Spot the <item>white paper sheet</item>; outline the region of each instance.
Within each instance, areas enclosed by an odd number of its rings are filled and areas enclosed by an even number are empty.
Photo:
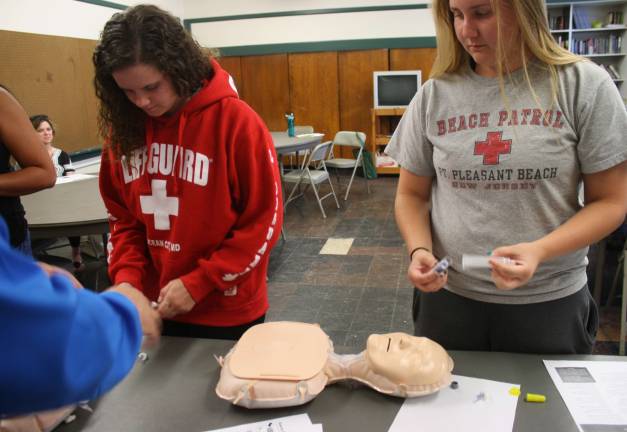
[[[521,385],[487,380],[462,376],[453,375],[453,381],[458,382],[458,387],[454,389],[447,387],[434,394],[422,397],[406,399],[388,432],[404,432],[409,431],[432,432],[450,432],[471,431],[494,432],[512,431],[518,398],[510,394],[509,390],[514,387],[519,389]]]
[[[627,430],[627,362],[599,361],[588,362],[584,361],[558,361],[544,360],[545,366],[580,431],[585,432],[622,432]]]
[[[75,174],[71,174],[66,176],[61,177],[57,177],[55,185],[56,184],[60,184],[74,182],[83,180],[96,177],[95,175],[92,175],[76,173]]]
[[[323,432],[322,425],[318,424],[314,425],[307,414],[301,414],[268,420],[259,422],[212,430],[206,432]]]
[[[354,238],[328,238],[324,245],[318,254],[323,255],[328,254],[331,255],[347,255],[353,243]]]

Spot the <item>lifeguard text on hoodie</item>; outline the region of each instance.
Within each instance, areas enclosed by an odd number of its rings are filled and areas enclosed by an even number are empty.
[[[103,154],[100,173],[100,190],[109,214],[111,235],[109,245],[109,272],[113,283],[127,282],[141,290],[150,300],[157,300],[161,288],[174,279],[180,278],[196,304],[191,311],[173,318],[178,321],[211,326],[232,326],[244,324],[259,318],[268,309],[266,277],[270,250],[281,232],[283,210],[280,179],[273,141],[262,120],[248,105],[239,99],[229,75],[213,60],[214,76],[174,115],[146,119],[146,145],[122,161],[116,160],[110,150]]]

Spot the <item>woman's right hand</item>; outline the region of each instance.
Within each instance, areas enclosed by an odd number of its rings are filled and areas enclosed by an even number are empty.
[[[430,252],[421,249],[416,251],[413,255],[412,260],[409,265],[408,272],[408,277],[411,283],[419,290],[425,292],[434,292],[439,290],[446,284],[447,280],[448,274],[439,275],[432,269],[437,263],[437,259]]]

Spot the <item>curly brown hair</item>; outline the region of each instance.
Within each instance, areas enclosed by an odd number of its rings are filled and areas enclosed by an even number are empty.
[[[106,23],[93,56],[95,71],[94,83],[96,95],[100,101],[98,125],[100,134],[106,138],[116,157],[128,156],[132,151],[144,145],[145,125],[146,114],[129,100],[125,94],[117,85],[112,75],[114,71],[141,63],[153,66],[170,79],[177,94],[182,97],[189,97],[200,87],[203,79],[210,79],[213,73],[210,60],[211,54],[203,49],[184,28],[176,17],[158,7],[150,5],[137,5],[115,15]]]

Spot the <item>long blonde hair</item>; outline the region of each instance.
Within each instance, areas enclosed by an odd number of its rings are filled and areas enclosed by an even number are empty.
[[[546,6],[544,0],[490,0],[494,12],[497,18],[497,70],[502,92],[503,91],[504,59],[506,55],[504,51],[502,40],[502,30],[500,22],[501,1],[507,1],[511,5],[521,33],[519,54],[521,58],[527,83],[534,94],[527,67],[527,62],[530,57],[535,57],[538,61],[546,66],[551,76],[551,85],[552,99],[555,99],[557,92],[557,66],[571,64],[585,59],[559,46],[550,33],[546,12]],[[452,13],[449,7],[449,0],[433,0],[433,13],[436,31],[437,49],[436,58],[431,70],[430,78],[436,78],[448,73],[455,73],[460,71],[470,62],[471,58],[457,38],[455,32]]]

